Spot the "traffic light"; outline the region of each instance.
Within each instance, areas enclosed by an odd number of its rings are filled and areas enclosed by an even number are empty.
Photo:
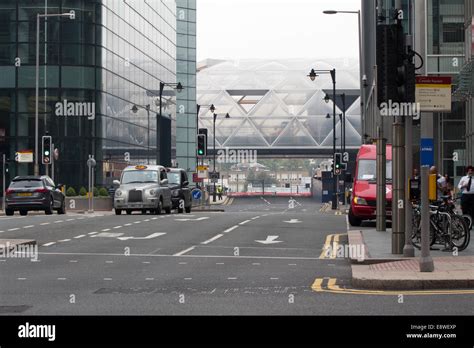
[[[402,25],[397,25],[397,38],[396,36],[397,43],[397,76],[396,80],[397,88],[397,102],[406,102],[415,103],[415,67],[413,60],[414,55],[410,48],[409,50],[405,42],[405,36]]]
[[[206,136],[203,134],[198,134],[197,139],[197,155],[200,157],[205,157],[207,154],[207,145]]]
[[[342,171],[342,155],[341,153],[337,153],[335,154],[334,155],[334,161],[333,172],[335,176],[341,175]]]
[[[376,32],[376,53],[377,75],[377,99],[379,108],[382,103],[389,103],[389,101],[396,101],[397,97],[397,84],[396,86],[397,70],[398,30],[399,24],[378,24]]]
[[[52,149],[52,137],[50,136],[43,136],[42,139],[42,163],[47,165],[51,163]]]

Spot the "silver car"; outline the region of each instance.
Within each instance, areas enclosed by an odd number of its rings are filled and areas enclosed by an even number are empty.
[[[141,165],[127,167],[122,173],[121,180],[113,182],[120,187],[115,191],[114,202],[115,215],[120,215],[124,209],[129,216],[134,211],[140,211],[145,214],[148,211],[155,214],[161,214],[163,208],[167,214],[170,214],[172,209],[171,192],[168,183],[166,168],[161,166]]]

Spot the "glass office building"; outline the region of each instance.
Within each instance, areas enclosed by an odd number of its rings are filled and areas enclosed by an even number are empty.
[[[177,81],[181,82],[184,87],[183,91],[177,95],[176,142],[176,165],[186,170],[190,179],[196,168],[196,129],[197,121],[196,98],[196,0],[177,0]]]
[[[55,181],[78,187],[87,185],[87,169],[86,162],[90,153],[97,159],[96,178],[97,185],[109,185],[127,163],[156,163],[157,117],[159,110],[157,98],[160,82],[176,83],[176,4],[174,0],[121,1],[113,0],[1,0],[0,5],[0,124],[0,152],[6,153],[10,161],[10,178],[16,175],[33,173],[33,164],[14,163],[15,151],[34,149],[35,102],[36,17],[38,13],[58,14],[75,10],[75,19],[54,17],[40,20],[39,137],[48,132],[53,138],[53,142],[59,153],[59,157],[55,163]],[[163,105],[163,116],[172,120],[173,129],[175,124],[176,99],[167,87]],[[77,108],[65,115],[58,113],[58,102],[67,107],[83,103],[94,107],[94,116],[77,113]],[[176,131],[172,131],[172,143],[175,142]],[[44,166],[40,166],[40,173],[46,172]]]

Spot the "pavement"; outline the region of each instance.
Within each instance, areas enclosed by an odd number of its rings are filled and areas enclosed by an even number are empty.
[[[387,232],[377,232],[372,223],[365,223],[361,230],[353,230],[348,232],[349,245],[364,252],[363,258],[356,254],[352,259],[352,284],[355,288],[381,290],[411,290],[428,289],[432,290],[443,289],[474,289],[474,247],[471,243],[463,252],[443,252],[441,247],[434,245],[430,251],[434,264],[434,272],[421,272],[419,265],[421,251],[415,248],[415,258],[406,258],[401,255],[395,255],[391,253],[391,229],[387,228]]]
[[[137,214],[116,216],[111,212],[97,212],[93,214],[39,215],[0,217],[0,239],[35,239],[38,250],[34,259],[20,253],[13,257],[0,257],[0,315],[289,315],[420,315],[470,315],[473,311],[472,293],[459,289],[449,289],[435,292],[377,291],[358,289],[353,285],[351,264],[341,251],[348,246],[348,232],[346,216],[320,213],[321,203],[308,198],[297,198],[292,206],[285,197],[236,198],[225,206],[225,212],[194,212],[190,214],[150,215]],[[407,294],[403,303],[399,301],[399,294]]]

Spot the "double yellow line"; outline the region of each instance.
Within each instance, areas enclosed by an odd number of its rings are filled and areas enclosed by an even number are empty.
[[[402,290],[398,291],[372,290],[368,290],[356,289],[341,287],[337,284],[337,278],[316,278],[314,282],[311,287],[313,291],[317,292],[321,292],[341,294],[366,295],[382,295],[387,296],[410,295],[459,295],[474,294],[474,289],[470,290]]]
[[[340,244],[340,242],[339,244],[341,234],[329,234],[331,235],[327,235],[322,251],[319,257],[319,259],[335,259],[337,256],[337,251]]]

